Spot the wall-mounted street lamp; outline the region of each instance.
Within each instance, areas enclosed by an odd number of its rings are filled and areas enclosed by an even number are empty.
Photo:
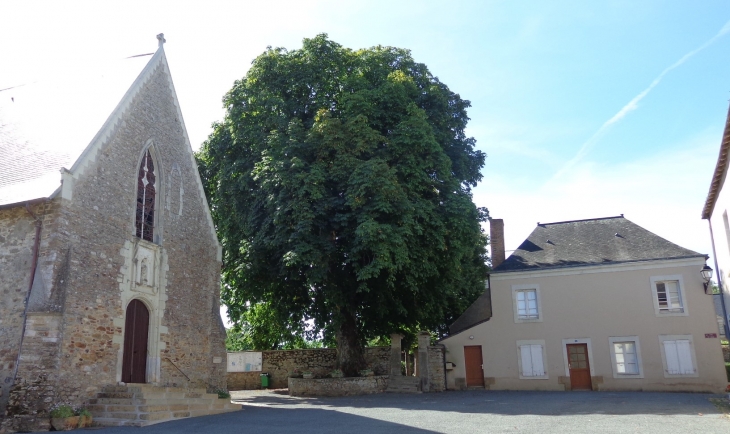
[[[703,279],[704,283],[704,287],[705,293],[708,293],[708,287],[712,277],[713,273],[713,269],[706,264],[705,264],[701,271],[701,275]],[[710,293],[712,292],[711,290]]]

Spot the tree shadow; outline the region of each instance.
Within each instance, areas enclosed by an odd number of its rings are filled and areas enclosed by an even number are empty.
[[[339,407],[348,407],[368,409],[380,408],[419,411],[452,412],[473,414],[526,415],[554,416],[595,414],[616,415],[690,415],[719,413],[707,399],[718,395],[699,393],[636,392],[562,392],[469,390],[471,391],[450,391],[439,393],[407,394],[395,394],[385,393],[369,395],[336,397],[294,397],[270,394],[251,395],[233,401],[248,406],[267,406],[271,408],[304,405],[335,409]]]
[[[102,434],[128,434],[141,432],[145,434],[229,433],[304,434],[380,433],[429,434],[436,432],[393,422],[321,408],[276,408],[260,406],[245,406],[242,410],[223,414],[190,418],[161,423],[142,428],[126,427],[92,428]]]

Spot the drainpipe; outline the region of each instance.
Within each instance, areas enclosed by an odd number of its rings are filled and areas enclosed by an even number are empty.
[[[715,268],[717,271],[717,280],[720,293],[720,297],[723,314],[723,325],[726,339],[730,339],[730,327],[728,324],[728,318],[726,306],[725,301],[725,297],[722,280],[722,274],[718,265],[714,239],[714,235],[710,218],[707,218],[708,223],[710,232]]]
[[[32,254],[32,262],[30,272],[30,276],[27,294],[24,301],[24,310],[21,335],[18,350],[18,354],[15,365],[12,384],[14,385],[17,377],[23,343],[27,321],[27,315],[32,286],[33,286],[35,273],[37,268],[40,240],[42,225],[42,220],[35,214],[33,212],[30,207],[31,202],[25,202],[25,209],[35,221],[35,237]]]

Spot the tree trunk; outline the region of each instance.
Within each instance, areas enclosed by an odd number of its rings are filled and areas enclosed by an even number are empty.
[[[341,312],[341,322],[339,327],[336,332],[337,348],[337,367],[342,370],[346,377],[358,376],[359,371],[366,368],[366,363],[364,357],[363,349],[357,327],[355,318],[348,312]]]

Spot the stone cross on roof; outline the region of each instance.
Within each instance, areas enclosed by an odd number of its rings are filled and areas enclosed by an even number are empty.
[[[156,36],[158,41],[159,41],[159,47],[163,47],[162,46],[166,41],[163,33],[161,33]]]

